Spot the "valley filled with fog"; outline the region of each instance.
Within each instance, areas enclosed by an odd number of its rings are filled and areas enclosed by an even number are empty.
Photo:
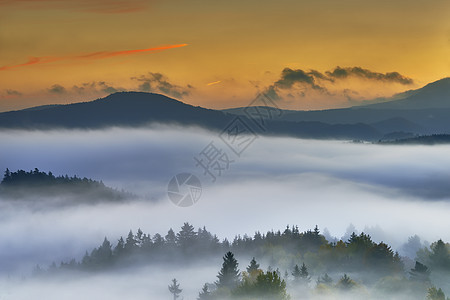
[[[159,233],[163,235],[171,228],[176,231],[187,221],[196,228],[205,226],[221,240],[225,238],[231,241],[237,234],[253,236],[256,231],[284,230],[287,225],[298,225],[301,231],[312,229],[317,225],[329,240],[348,239],[352,232],[369,234],[375,242],[386,242],[403,256],[410,255],[403,246],[411,236],[418,235],[425,246],[439,239],[450,242],[450,184],[450,146],[402,146],[369,144],[335,140],[307,140],[285,137],[257,137],[238,157],[215,133],[196,128],[156,125],[143,128],[115,128],[99,130],[0,131],[0,170],[39,170],[57,175],[75,175],[101,181],[107,186],[132,193],[135,197],[127,201],[94,203],[75,202],[62,206],[38,200],[34,203],[1,197],[0,202],[0,299],[27,299],[31,294],[36,299],[125,299],[170,299],[167,287],[173,277],[180,281],[184,299],[194,299],[205,282],[214,282],[221,263],[221,257],[182,268],[162,264],[125,269],[120,272],[96,273],[48,279],[30,279],[33,268],[38,264],[45,268],[54,262],[81,260],[84,254],[96,247],[107,237],[114,246],[120,237],[139,228],[152,235]],[[198,202],[189,207],[177,207],[167,198],[167,186],[172,177],[180,173],[192,173],[201,180],[202,193]],[[214,181],[194,160],[211,142],[229,157],[229,168],[224,168]],[[248,257],[237,257],[241,271],[248,265]],[[262,267],[268,268],[268,262],[261,261]]]

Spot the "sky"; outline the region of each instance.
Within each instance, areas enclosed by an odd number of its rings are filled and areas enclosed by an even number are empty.
[[[152,0],[0,0],[0,112],[44,104],[77,102],[92,100],[116,91],[133,90],[162,93],[191,104],[212,108],[227,108],[247,105],[258,92],[268,92],[286,109],[318,109],[353,106],[374,98],[391,96],[396,93],[421,87],[430,82],[450,75],[450,2],[437,0],[391,1],[321,0],[315,1],[281,0],[212,1]]]

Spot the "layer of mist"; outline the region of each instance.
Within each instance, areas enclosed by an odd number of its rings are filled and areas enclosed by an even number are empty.
[[[28,276],[35,265],[47,266],[54,261],[58,263],[72,258],[81,259],[85,251],[94,248],[107,236],[114,245],[118,238],[130,229],[140,228],[152,234],[166,232],[170,228],[178,229],[186,220],[197,227],[205,226],[221,238],[233,239],[234,235],[285,228],[287,224],[296,224],[303,230],[311,229],[317,224],[321,229],[326,227],[330,239],[348,236],[348,224],[353,224],[355,231],[369,233],[376,242],[384,241],[402,253],[402,245],[416,233],[423,241],[450,240],[448,215],[450,211],[449,190],[450,168],[449,146],[386,146],[338,141],[322,141],[277,137],[258,137],[238,158],[217,135],[200,129],[156,126],[150,128],[132,129],[115,128],[91,131],[1,131],[0,170],[30,170],[36,168],[58,175],[75,175],[103,181],[106,185],[138,195],[139,200],[117,203],[100,203],[93,205],[55,206],[37,210],[28,204],[0,199],[0,252],[1,296],[7,299],[43,298],[50,299],[100,298],[121,299],[128,297],[135,299],[161,299],[169,297],[167,286],[174,277],[181,281],[185,299],[194,299],[204,282],[212,282],[220,265],[220,256],[217,265],[199,266],[196,270],[144,268],[118,274],[101,274],[76,277],[61,283],[57,281],[21,280],[21,276]],[[172,176],[182,172],[194,173],[201,181],[203,186],[202,196],[195,205],[185,208],[176,207],[167,197],[167,185]],[[214,182],[196,165],[194,158],[212,141],[234,161]]]

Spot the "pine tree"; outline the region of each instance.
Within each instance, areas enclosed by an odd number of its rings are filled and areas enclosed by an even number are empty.
[[[428,291],[426,299],[429,300],[446,300],[445,295],[441,288],[438,289],[434,286],[433,286],[429,288]]]
[[[249,266],[247,268],[247,270],[246,268],[248,274],[251,274],[259,269],[260,266],[256,261],[254,256],[251,261]]]
[[[430,257],[431,265],[432,269],[450,269],[450,254],[446,244],[440,239],[439,240],[431,245],[431,251]]]
[[[125,251],[129,252],[133,252],[131,251],[135,250],[137,243],[133,234],[132,230],[130,230],[128,235],[126,239],[126,241],[124,247]]]
[[[176,239],[177,241],[176,235],[172,228],[170,228],[166,236],[165,235],[166,244],[170,247],[171,247],[175,248],[176,244]]]
[[[333,280],[326,272],[324,275],[318,278],[317,283],[317,284],[321,284],[330,285],[332,284]]]
[[[301,272],[300,269],[297,264],[294,267],[292,274],[293,277],[295,281],[296,281],[300,280],[301,276]]]
[[[346,274],[344,274],[341,278],[337,284],[337,287],[341,289],[342,290],[346,291],[351,289],[357,284]]]
[[[188,223],[186,222],[181,228],[180,232],[178,233],[177,234],[177,242],[181,248],[186,250],[187,249],[194,244],[197,234],[194,227]]]
[[[305,264],[303,263],[300,269],[300,277],[303,281],[308,282],[310,281],[309,273],[307,268]]]
[[[242,299],[240,297],[243,297],[243,299],[269,299],[286,300],[290,299],[290,298],[286,291],[286,284],[275,271],[271,272],[267,271],[266,273],[262,272],[256,278],[255,282],[245,281],[234,291],[235,296],[239,297],[238,299]]]
[[[218,288],[225,288],[232,289],[236,287],[239,283],[240,273],[238,269],[238,261],[234,258],[234,254],[230,251],[225,254],[223,258],[223,262],[222,267],[217,276],[218,280],[216,284]]]
[[[205,283],[203,287],[201,292],[200,292],[198,297],[197,300],[207,300],[212,299],[211,292],[210,292],[207,284]]]
[[[4,174],[4,179],[3,177],[2,183],[8,183],[11,179],[11,173],[9,169],[7,168]]]
[[[179,288],[180,285],[175,278],[173,279],[172,280],[172,284],[168,286],[168,288],[171,294],[173,294],[173,300],[176,300],[179,296],[182,291],[183,290]]]
[[[124,241],[123,237],[120,237],[116,246],[113,251],[113,255],[116,257],[118,257],[122,255],[124,251]]]
[[[99,264],[104,265],[108,264],[110,261],[112,257],[111,243],[110,243],[106,237],[105,237],[103,242],[101,246],[98,248],[97,255],[97,260]]]

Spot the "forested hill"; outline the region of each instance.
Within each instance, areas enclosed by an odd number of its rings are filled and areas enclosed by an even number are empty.
[[[55,176],[50,172],[46,173],[36,168],[32,171],[17,170],[15,173],[6,168],[3,179],[0,184],[0,195],[7,199],[36,199],[60,197],[65,197],[69,196],[72,200],[79,202],[89,202],[93,203],[101,201],[119,201],[134,197],[132,194],[105,186],[103,182],[85,178],[81,178],[76,176],[70,177],[68,175],[62,176]]]

